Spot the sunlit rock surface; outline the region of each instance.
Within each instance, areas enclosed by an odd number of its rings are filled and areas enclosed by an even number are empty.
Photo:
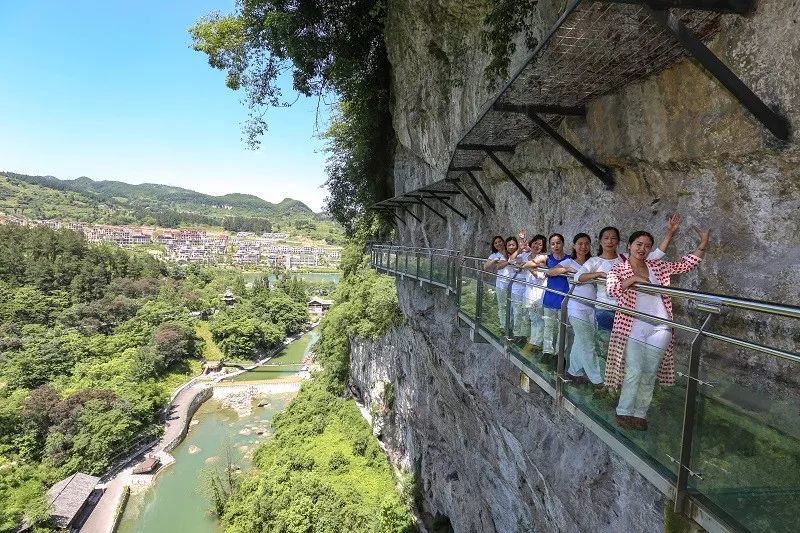
[[[791,274],[800,260],[800,152],[796,140],[781,145],[720,86],[692,61],[685,60],[671,68],[590,103],[587,119],[564,119],[558,131],[600,162],[613,168],[618,185],[611,191],[548,138],[527,142],[501,157],[534,194],[531,203],[490,163],[480,176],[498,208],[481,217],[464,199],[455,199],[457,208],[471,214],[468,222],[452,215],[445,224],[426,210],[416,210],[424,225],[408,217],[398,236],[403,243],[465,250],[469,254],[486,256],[491,235],[558,231],[569,237],[582,230],[594,236],[604,225],[616,225],[624,235],[643,228],[661,236],[669,213],[680,211],[686,218],[669,254],[674,258],[695,248],[691,224],[713,227],[713,246],[700,269],[679,279],[682,287],[792,303],[800,302],[800,286]],[[370,397],[379,382],[393,383],[395,400],[392,409],[380,417],[382,438],[396,462],[420,474],[427,510],[448,516],[456,531],[656,531],[663,528],[663,497],[604,444],[534,386],[529,394],[518,387],[519,372],[487,345],[474,345],[457,326],[454,298],[407,281],[397,283],[406,322],[375,343],[356,343],[351,357],[352,382],[376,413],[385,399]],[[480,25],[487,3],[469,0],[389,1],[387,44],[393,68],[393,122],[396,133],[395,186],[398,193],[443,179],[453,148],[497,91],[487,85],[483,72],[489,58],[480,49]],[[753,90],[795,124],[800,124],[800,3],[763,0],[752,18],[731,17],[710,46]],[[797,382],[776,359],[732,351],[716,364],[765,382],[764,389],[779,393]],[[540,37],[559,15],[563,2],[542,0],[532,17]],[[798,346],[797,332],[775,323],[762,330],[782,347]],[[746,316],[736,322],[729,316],[730,330],[749,327]],[[527,54],[520,42],[511,70]]]

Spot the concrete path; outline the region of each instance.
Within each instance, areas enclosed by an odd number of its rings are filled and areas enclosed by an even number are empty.
[[[143,460],[146,454],[164,452],[165,448],[176,441],[181,435],[189,421],[188,412],[192,400],[203,388],[207,387],[208,383],[195,383],[180,391],[175,397],[165,412],[165,430],[160,440],[154,446],[139,451],[124,461],[122,470],[105,483],[105,490],[102,496],[79,531],[83,533],[108,533],[112,531],[115,511],[119,503],[124,487],[130,484],[133,466]]]

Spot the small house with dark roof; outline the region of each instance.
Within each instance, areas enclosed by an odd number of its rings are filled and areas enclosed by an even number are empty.
[[[74,525],[75,520],[79,515],[99,481],[98,477],[80,473],[76,473],[56,483],[47,492],[47,499],[53,523],[60,528],[68,529]]]
[[[226,289],[222,297],[223,302],[229,307],[233,307],[234,306],[236,302],[236,298],[230,289]]]
[[[152,474],[159,467],[160,463],[160,459],[154,456],[150,456],[140,463],[133,469],[132,473],[137,475],[148,474]]]
[[[334,302],[332,300],[328,300],[317,297],[312,297],[308,302],[308,312],[312,315],[319,316],[324,315]]]

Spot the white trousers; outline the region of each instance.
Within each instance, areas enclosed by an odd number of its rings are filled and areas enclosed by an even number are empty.
[[[529,333],[529,325],[527,311],[525,308],[525,300],[524,295],[516,294],[512,293],[511,297],[512,323],[513,335],[516,337],[527,337]]]
[[[543,307],[543,335],[542,352],[546,354],[556,354],[558,344],[559,322],[560,310],[547,307]]]
[[[573,331],[573,340],[571,349],[569,353],[569,362],[568,373],[574,376],[585,376],[594,384],[601,384],[603,380],[601,365],[595,350],[595,332],[596,328],[593,308],[574,312],[569,315],[569,322]]]
[[[535,302],[529,302],[531,306],[528,310],[530,325],[530,333],[529,342],[534,346],[541,348],[543,343],[544,326],[543,317],[543,311],[542,300],[540,299]]]
[[[625,354],[625,375],[618,405],[616,411],[618,415],[645,418],[651,402],[658,370],[660,362],[672,338],[672,330],[654,327],[642,340],[629,338],[626,345]]]

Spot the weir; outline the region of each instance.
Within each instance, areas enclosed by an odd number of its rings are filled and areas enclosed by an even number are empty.
[[[557,324],[559,331],[554,360],[522,349],[510,336],[515,318],[532,303],[510,297],[514,285],[529,285],[525,280],[502,276],[511,289],[498,299],[495,283],[499,276],[483,270],[483,258],[469,257],[458,251],[374,243],[369,248],[372,266],[380,272],[444,290],[457,306],[458,324],[469,329],[472,342],[488,344],[520,370],[520,386],[527,389],[533,382],[613,450],[675,504],[675,510],[709,531],[799,531],[800,523],[800,397],[791,377],[797,374],[800,355],[795,351],[800,307],[677,288],[637,284],[636,291],[672,296],[676,312],[670,321],[572,294],[578,284],[571,282],[568,293],[542,288],[565,296]],[[646,432],[618,426],[614,416],[615,399],[601,389],[586,387],[569,379],[570,351],[575,328],[584,326],[567,315],[567,304],[572,300],[666,324],[675,331],[676,385],[669,387],[657,387],[648,416],[650,424]],[[766,372],[755,376],[749,368],[755,360]],[[785,333],[763,339],[764,331]]]

